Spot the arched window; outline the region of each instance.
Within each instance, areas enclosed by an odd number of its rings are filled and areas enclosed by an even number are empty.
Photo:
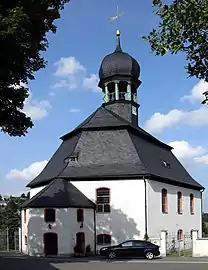
[[[84,222],[84,213],[83,209],[77,209],[77,222]]]
[[[179,229],[181,230],[178,230],[177,235],[177,240],[179,241],[183,240],[183,230]]]
[[[103,187],[101,188],[96,189],[96,196],[97,212],[100,213],[109,213],[110,211],[110,189],[108,188]]]
[[[191,215],[194,215],[194,195],[192,194],[190,194],[190,211]]]
[[[162,213],[163,213],[167,214],[168,212],[168,202],[167,189],[162,189],[161,193],[162,195]]]
[[[107,234],[100,234],[98,235],[97,236],[97,245],[110,245],[111,243],[111,235]]]
[[[46,223],[54,223],[56,218],[55,215],[55,209],[49,208],[48,209],[44,209],[44,218]]]
[[[109,101],[114,101],[115,99],[115,83],[113,82],[109,83],[108,82],[107,86],[109,94]]]
[[[182,214],[182,193],[179,191],[177,194],[177,208],[178,214]]]

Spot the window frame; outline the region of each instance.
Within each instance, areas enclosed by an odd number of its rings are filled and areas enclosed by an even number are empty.
[[[183,241],[184,236],[182,228],[181,230],[180,228],[177,232],[177,240],[179,241]]]
[[[77,222],[79,223],[83,223],[84,221],[84,209],[80,208],[78,209],[77,210]]]
[[[190,195],[190,214],[193,215],[194,215],[194,211],[195,213],[194,208],[194,195],[192,192]]]
[[[167,189],[163,188],[161,191],[161,201],[162,213],[164,214],[168,214],[168,193]]]
[[[177,213],[181,215],[182,215],[183,211],[183,207],[182,202],[183,196],[181,191],[178,191],[177,194]]]
[[[110,203],[111,197],[111,192],[110,188],[106,187],[100,187],[96,189],[96,212],[99,213],[110,213],[111,211]],[[102,190],[106,190],[108,191],[108,195],[99,195],[98,192]],[[101,201],[99,202],[98,198],[107,198],[107,201],[109,202],[103,202]]]
[[[45,223],[55,223],[56,221],[56,209],[52,208],[44,208],[44,219]],[[53,220],[48,220],[50,221],[46,220],[47,215],[47,211],[53,211],[54,215],[53,214],[54,218]]]
[[[110,234],[98,234],[96,238],[96,241],[97,245],[111,245],[112,237]],[[98,241],[101,239],[99,239],[101,236],[103,241]],[[109,241],[104,241],[106,240],[106,236]]]

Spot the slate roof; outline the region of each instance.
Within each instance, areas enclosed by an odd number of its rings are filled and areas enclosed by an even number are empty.
[[[27,201],[22,205],[22,208],[44,208],[48,207],[61,208],[90,208],[95,209],[96,207],[94,203],[90,200],[71,183],[63,179],[58,178],[54,180],[49,184],[42,190],[33,197]]]
[[[63,141],[61,145],[40,174],[26,186],[31,188],[47,184],[55,178],[60,177],[70,181],[100,180],[129,179],[140,179],[144,177],[171,184],[179,185],[195,189],[202,189],[203,187],[192,178],[181,164],[176,158],[171,151],[172,147],[168,146],[151,135],[141,128],[132,125],[124,119],[103,106],[101,106],[82,123],[72,131],[61,137]],[[78,162],[70,162],[67,164],[64,160],[75,152],[79,153]],[[164,166],[163,161],[170,163],[170,169]]]

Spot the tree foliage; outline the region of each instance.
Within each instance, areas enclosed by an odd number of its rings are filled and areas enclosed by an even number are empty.
[[[30,80],[34,80],[34,73],[46,66],[46,62],[41,53],[47,50],[48,42],[46,35],[49,32],[56,33],[56,27],[54,24],[54,20],[60,18],[60,11],[69,0],[0,0],[0,63],[1,61],[0,70],[0,130],[12,136],[22,136],[26,134],[28,129],[33,126],[32,120],[22,112],[25,100],[28,96],[28,89],[25,85]]]
[[[160,17],[160,22],[157,28],[152,30],[144,39],[148,40],[152,50],[157,55],[165,55],[168,51],[175,55],[179,52],[185,52],[187,61],[186,70],[190,77],[194,76],[200,79],[203,79],[208,82],[208,0],[173,0],[171,4],[163,4],[162,0],[153,0],[153,5],[154,13]]]
[[[21,207],[22,203],[26,201],[29,197],[29,194],[25,195],[24,193],[19,197],[14,197],[10,196],[7,200],[3,200],[7,202],[6,206],[2,205],[0,205],[0,236],[2,232],[5,236],[6,231],[8,233],[8,237],[9,243],[8,242],[9,248],[14,250],[15,246],[15,233],[17,233],[20,226],[21,220],[21,213],[20,215]],[[1,195],[0,196],[3,199]]]

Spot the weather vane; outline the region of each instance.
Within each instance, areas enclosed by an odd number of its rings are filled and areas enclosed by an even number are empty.
[[[119,19],[124,13],[125,12],[119,12],[119,9],[117,5],[117,10],[116,15],[110,17],[109,20],[111,22],[113,22]]]

